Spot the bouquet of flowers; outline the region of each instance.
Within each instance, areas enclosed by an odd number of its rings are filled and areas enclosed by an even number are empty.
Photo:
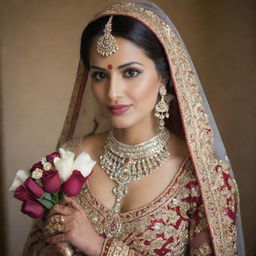
[[[74,153],[60,148],[59,152],[55,152],[42,158],[40,162],[34,164],[30,170],[18,170],[11,186],[9,190],[14,192],[14,197],[23,202],[21,209],[22,212],[34,218],[42,218],[47,209],[49,209],[60,201],[63,192],[68,196],[74,196],[80,193],[86,181],[92,172],[92,169],[96,162],[92,160],[87,153],[83,152],[74,159]]]

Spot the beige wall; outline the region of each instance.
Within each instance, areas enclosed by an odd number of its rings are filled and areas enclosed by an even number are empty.
[[[20,203],[14,199],[6,192],[17,169],[28,167],[43,155],[54,150],[62,125],[67,108],[75,76],[78,59],[80,34],[84,26],[90,18],[103,3],[99,0],[29,0],[4,0],[2,4],[2,13],[0,23],[2,26],[1,65],[2,104],[1,113],[1,137],[3,153],[1,170],[2,192],[5,192],[2,204],[6,216],[5,220],[8,255],[13,256],[20,255],[21,249],[30,224],[30,219],[20,213]],[[256,36],[255,29],[255,1],[228,0],[224,1],[196,0],[165,0],[156,1],[172,18],[187,45],[200,77],[217,122],[231,160],[240,189],[242,213],[248,255],[256,255],[255,238],[256,233],[255,216],[256,208],[254,203],[256,175],[255,146],[256,138],[255,127],[256,123],[255,116],[255,66],[256,62],[255,45]]]

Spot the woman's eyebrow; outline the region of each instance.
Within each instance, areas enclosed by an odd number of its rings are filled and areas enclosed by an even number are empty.
[[[90,66],[90,69],[97,69],[103,71],[108,71],[106,69],[96,66]]]
[[[118,69],[122,69],[122,68],[135,64],[143,66],[145,65],[142,64],[138,62],[134,61],[132,62],[131,62],[118,66]],[[97,66],[92,65],[91,67],[90,65],[90,69],[95,69],[103,71],[107,71],[108,70]]]
[[[122,69],[123,68],[131,65],[136,64],[143,66],[144,66],[144,65],[138,62],[134,61],[132,62],[131,62],[118,66],[118,69]]]

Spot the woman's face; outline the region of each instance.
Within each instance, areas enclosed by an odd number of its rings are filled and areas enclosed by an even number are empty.
[[[157,100],[160,83],[160,78],[156,69],[153,61],[147,57],[142,49],[132,42],[126,39],[120,37],[116,37],[119,48],[115,53],[107,57],[104,57],[98,54],[96,50],[96,41],[94,42],[90,51],[90,68],[89,77],[93,92],[105,115],[111,120],[112,124],[115,128],[128,128],[137,124],[149,125],[154,119],[153,110]]]

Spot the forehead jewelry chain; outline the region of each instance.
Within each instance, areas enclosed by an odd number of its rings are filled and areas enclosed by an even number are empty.
[[[111,33],[112,29],[112,22],[113,16],[111,16],[105,26],[104,31],[102,37],[101,35],[97,41],[97,52],[102,56],[108,56],[114,53],[118,50],[118,45],[116,40]]]
[[[115,196],[115,202],[113,208],[113,213],[106,222],[105,228],[105,232],[108,237],[116,236],[121,231],[122,225],[120,217],[121,200],[128,192],[128,187],[129,183],[136,181],[154,171],[165,162],[170,154],[167,148],[167,142],[169,138],[168,130],[164,129],[154,137],[149,140],[139,144],[131,145],[121,143],[115,138],[112,131],[110,131],[105,143],[104,153],[100,157],[100,167],[107,173],[111,180],[114,180],[117,185],[112,189]]]

